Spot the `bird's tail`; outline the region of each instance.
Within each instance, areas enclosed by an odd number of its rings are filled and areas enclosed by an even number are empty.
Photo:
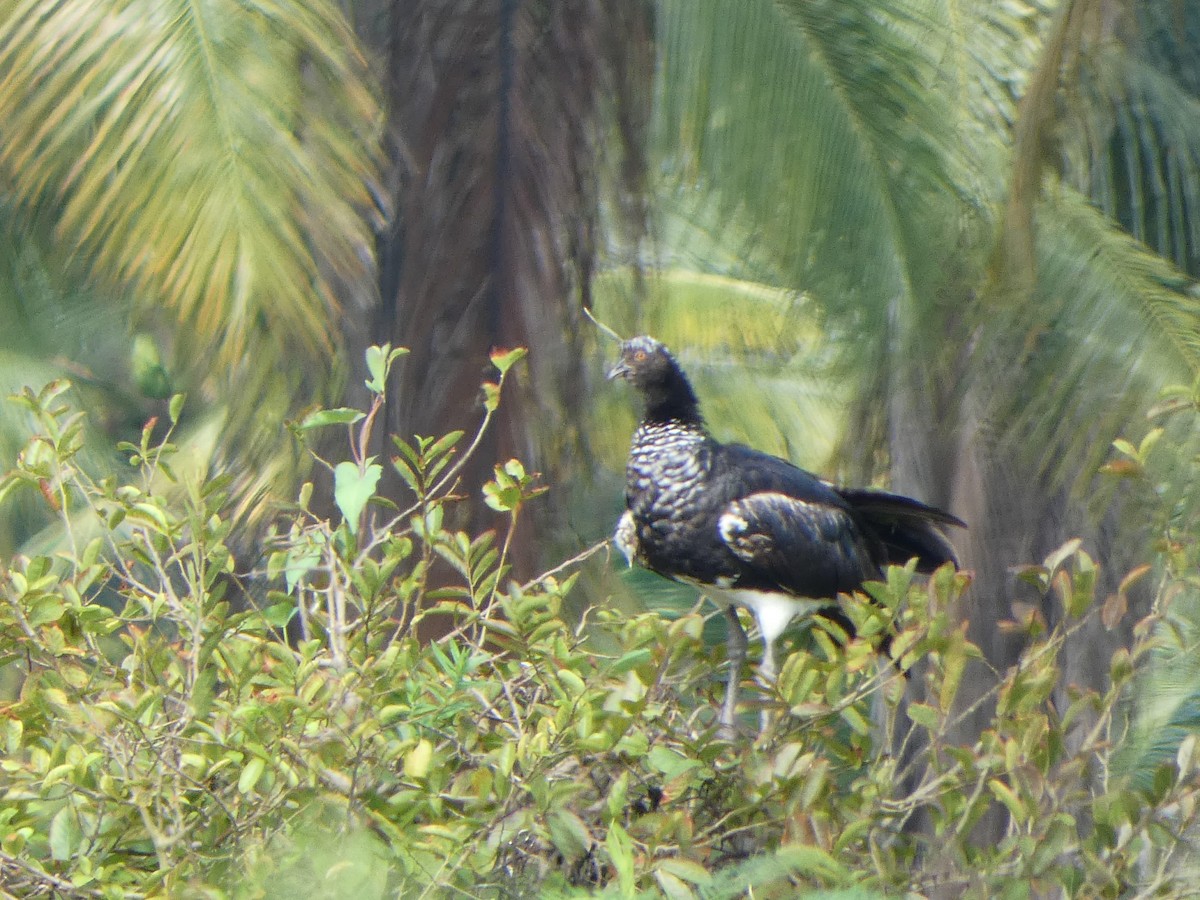
[[[853,508],[879,537],[886,552],[886,564],[904,565],[915,556],[918,561],[918,572],[930,573],[947,562],[958,564],[956,553],[944,530],[948,526],[967,528],[962,520],[944,511],[907,497],[876,489],[839,488],[839,493]]]

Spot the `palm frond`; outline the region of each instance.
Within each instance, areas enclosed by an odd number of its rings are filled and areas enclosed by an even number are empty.
[[[932,89],[947,79],[941,62],[951,54],[950,32],[939,4],[893,1],[855,2],[749,3],[740,5],[736,28],[730,28],[723,3],[661,3],[660,140],[686,183],[717,191],[727,207],[762,223],[762,236],[789,282],[821,296],[821,302],[854,318],[865,313],[884,318],[892,304],[912,299],[916,266],[932,217],[919,229],[912,226],[923,204],[957,192],[957,169],[967,165],[972,148],[944,127],[957,118],[947,91]]]
[[[999,230],[994,266],[996,278],[993,293],[1002,297],[1025,299],[1037,278],[1035,210],[1042,187],[1048,135],[1056,118],[1059,82],[1068,56],[1077,51],[1086,15],[1086,4],[1067,2],[1060,5],[1036,65],[1031,68],[1014,126],[1011,172],[1004,213]]]
[[[28,0],[10,5],[0,24],[0,114],[6,123],[6,140],[0,150],[0,173],[21,204],[54,216],[60,240],[113,285],[121,285],[149,309],[168,309],[184,328],[186,357],[233,367],[267,346],[276,348],[275,359],[303,350],[314,362],[327,359],[333,343],[328,325],[337,307],[329,273],[361,273],[370,262],[371,233],[362,213],[371,207],[372,133],[378,117],[353,36],[333,3],[292,0],[168,0],[152,3],[135,0]]]
[[[1195,275],[1200,273],[1200,97],[1182,81],[1185,69],[1151,60],[1135,48],[1109,42],[1086,58],[1079,80],[1079,102],[1070,106],[1074,113],[1063,149],[1066,176],[1097,201],[1108,215],[1121,222],[1132,234]]]
[[[1074,190],[1064,186],[1049,192],[1039,209],[1038,282],[1033,301],[1011,316],[996,315],[989,335],[1007,331],[1026,346],[1027,358],[1011,360],[1016,378],[1002,387],[994,415],[1029,448],[1037,448],[1041,464],[1061,476],[1090,478],[1108,454],[1111,441],[1142,419],[1151,401],[1166,384],[1192,380],[1200,369],[1200,293],[1176,268],[1119,228]]]

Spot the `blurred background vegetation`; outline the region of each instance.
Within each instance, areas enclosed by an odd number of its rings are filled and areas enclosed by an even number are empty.
[[[968,680],[967,706],[1017,657],[1023,636],[996,627],[1021,601],[1053,622],[1056,609],[1014,571],[1077,536],[1100,565],[1102,597],[1142,562],[1156,567],[1130,594],[1130,615],[1072,632],[1063,681],[1103,690],[1111,657],[1166,584],[1174,601],[1160,668],[1143,685],[1156,716],[1186,732],[1200,704],[1200,659],[1195,651],[1197,386],[1200,358],[1200,6],[1180,0],[777,0],[433,0],[330,3],[295,0],[19,0],[0,12],[0,230],[0,385],[7,393],[67,375],[97,428],[86,458],[101,473],[176,391],[190,395],[177,435],[191,478],[227,471],[244,529],[237,550],[247,571],[261,556],[254,537],[278,497],[290,497],[308,462],[283,427],[317,402],[363,406],[363,348],[383,342],[408,347],[377,434],[440,434],[479,420],[478,387],[492,347],[530,347],[512,399],[464,476],[474,489],[491,477],[493,461],[519,455],[552,486],[513,547],[516,570],[524,575],[606,535],[621,504],[621,460],[637,412],[600,378],[609,348],[581,315],[587,305],[624,335],[648,330],[675,348],[693,373],[716,435],[744,440],[834,478],[885,484],[951,510],[972,524],[959,549],[975,580],[958,613],[987,657]],[[46,500],[32,492],[11,499],[0,532],[5,553],[56,540]],[[639,602],[646,582],[598,573],[575,601]],[[15,456],[29,424],[15,405],[0,415],[0,449]],[[404,502],[398,478],[382,487]]]

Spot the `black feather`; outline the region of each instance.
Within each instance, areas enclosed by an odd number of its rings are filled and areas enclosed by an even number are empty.
[[[852,507],[867,527],[883,542],[886,553],[883,563],[902,565],[915,557],[918,561],[918,571],[930,573],[947,562],[957,565],[958,561],[953,547],[941,529],[947,526],[966,528],[966,523],[957,517],[909,497],[875,489],[838,487],[837,491]]]

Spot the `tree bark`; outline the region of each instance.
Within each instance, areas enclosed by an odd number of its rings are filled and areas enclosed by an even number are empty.
[[[595,259],[602,148],[615,124],[628,197],[640,193],[642,143],[652,59],[648,7],[619,0],[376,0],[356,6],[357,28],[377,57],[386,96],[388,168],[383,189],[393,206],[390,221],[378,238],[380,305],[364,341],[407,347],[412,352],[396,367],[378,450],[386,456],[392,449],[385,436],[440,435],[457,428],[473,433],[483,416],[481,383],[497,378],[488,356],[493,349],[526,346],[530,357],[510,374],[501,406],[487,439],[464,471],[458,493],[469,498],[470,516],[454,525],[478,531],[506,524],[480,502],[480,490],[498,463],[515,456],[553,488],[526,511],[510,557],[516,577],[528,577],[558,546],[546,536],[563,535],[568,484],[591,471],[590,453],[579,410],[586,408],[593,378],[583,365],[590,337],[580,323]],[[406,503],[405,486],[389,471],[380,489]]]

